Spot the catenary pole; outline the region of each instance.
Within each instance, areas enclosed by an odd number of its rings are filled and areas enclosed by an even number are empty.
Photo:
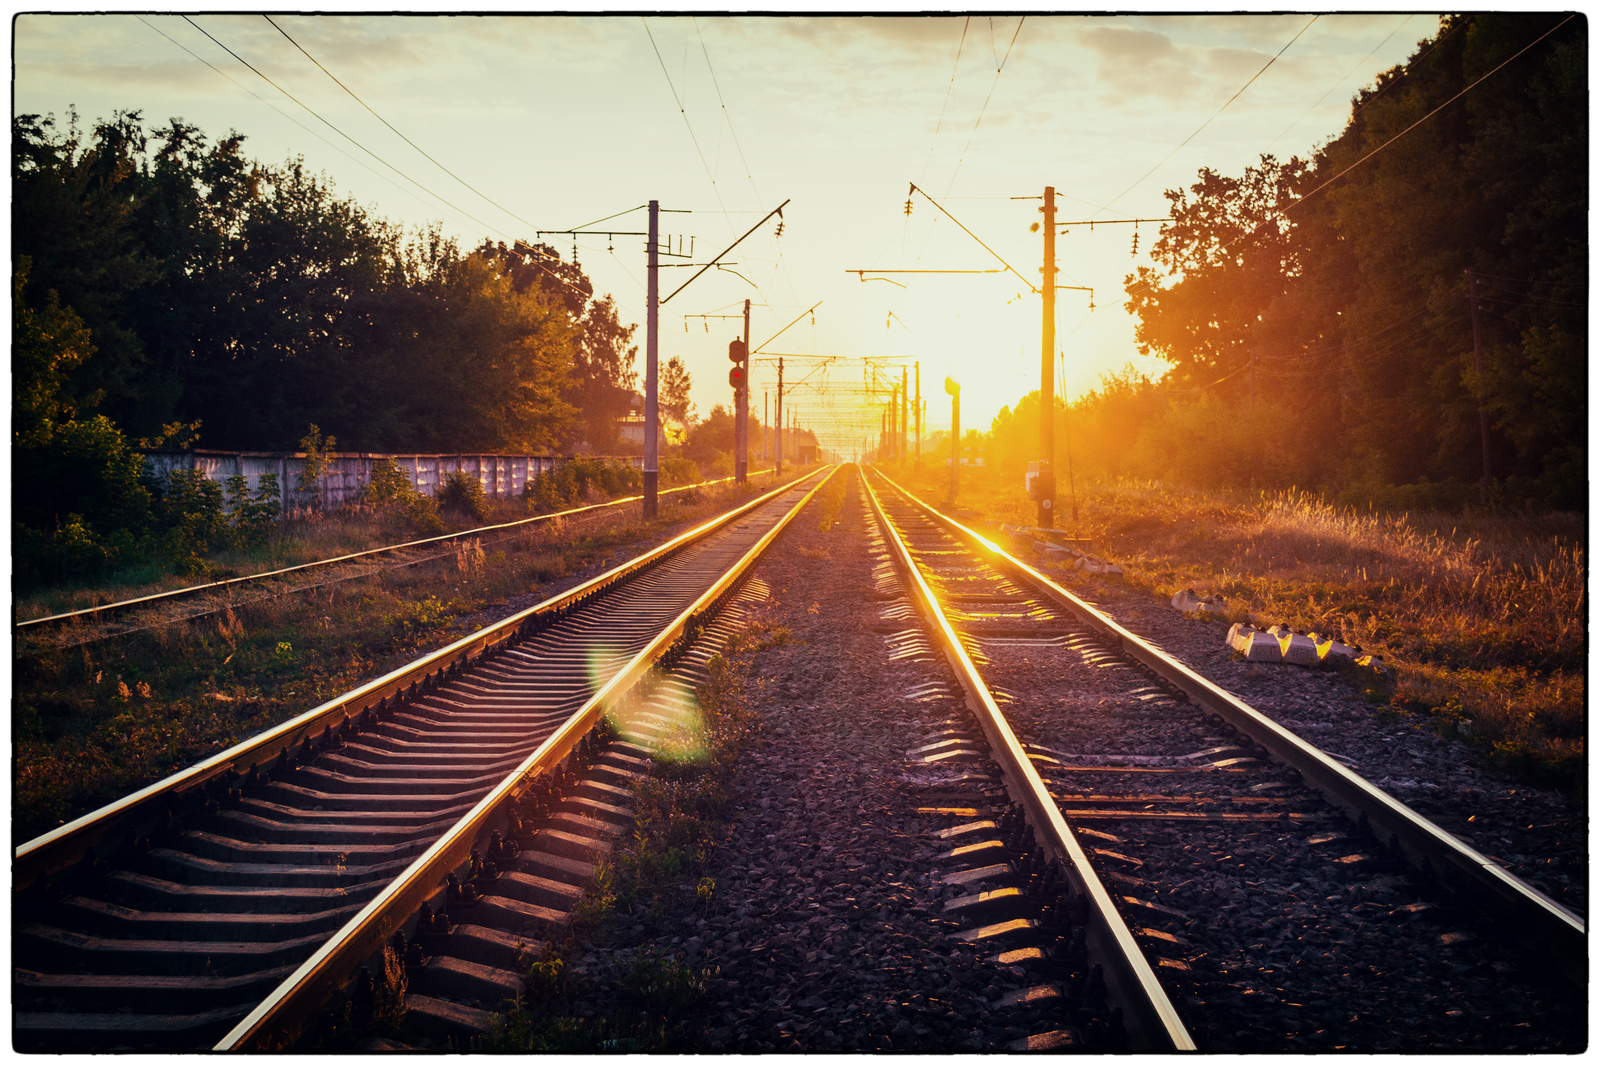
[[[746,371],[736,395],[736,463],[735,472],[737,484],[742,485],[747,482],[748,460],[748,433],[749,363],[747,359]],[[748,354],[750,335],[750,318],[751,300],[745,299],[743,310],[743,339]]]
[[[659,431],[658,394],[658,226],[659,202],[652,199],[649,203],[647,266],[647,314],[644,467],[643,474],[643,517],[648,520],[656,517],[658,506],[658,454],[657,439]]]
[[[1053,461],[1054,455],[1053,416],[1054,384],[1055,312],[1055,188],[1047,185],[1044,191],[1044,239],[1042,291],[1042,331],[1040,413],[1040,462],[1035,488],[1038,505],[1038,525],[1043,528],[1053,527],[1054,487]]]

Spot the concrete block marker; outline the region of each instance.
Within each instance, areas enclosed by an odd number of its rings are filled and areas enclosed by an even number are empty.
[[[1281,650],[1283,661],[1295,665],[1314,665],[1318,663],[1316,643],[1305,635],[1294,632],[1284,623],[1269,628],[1268,632],[1276,638]]]
[[[1226,643],[1248,661],[1257,662],[1282,662],[1282,655],[1280,647],[1276,639],[1264,631],[1258,630],[1249,623],[1236,623],[1230,628]]]
[[[1330,636],[1295,632],[1285,624],[1275,625],[1264,631],[1248,623],[1236,623],[1230,628],[1225,643],[1248,661],[1324,667],[1341,670],[1356,664],[1382,671],[1381,657],[1364,655],[1361,648],[1347,645]]]

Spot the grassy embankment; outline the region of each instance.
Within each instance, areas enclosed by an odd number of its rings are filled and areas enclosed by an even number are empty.
[[[509,609],[506,597],[523,595],[589,566],[621,562],[636,543],[686,521],[710,517],[768,484],[756,478],[743,493],[724,487],[664,497],[661,518],[646,524],[634,505],[534,526],[463,544],[444,559],[265,600],[188,622],[171,623],[80,646],[59,646],[90,635],[90,630],[25,631],[16,647],[13,731],[15,754],[13,831],[23,841],[384,673]],[[255,553],[207,560],[223,572],[316,558],[379,545],[404,532],[360,514],[310,517],[286,524]],[[21,607],[20,618],[81,604],[88,595],[105,602],[153,589],[142,585],[44,595]],[[490,523],[527,515],[509,507],[488,517]],[[463,517],[454,528],[476,525]]]
[[[1240,620],[1329,633],[1383,656],[1391,673],[1376,684],[1365,682],[1368,697],[1395,714],[1429,716],[1440,732],[1468,743],[1480,764],[1519,780],[1554,786],[1579,803],[1584,796],[1586,523],[1580,514],[1454,516],[1441,513],[1358,513],[1298,492],[1227,495],[1186,490],[1151,482],[1088,483],[1078,480],[1078,522],[1073,526],[1065,499],[1058,524],[1091,541],[1088,548],[1123,567],[1122,583],[1166,600],[1182,588],[1226,596],[1231,610],[1221,626]],[[958,504],[993,524],[1035,525],[1035,506],[1018,484],[1002,483],[989,471],[964,469]],[[926,464],[922,472],[890,471],[933,504],[949,493],[946,470]],[[1066,582],[1091,594],[1109,580],[1065,570]]]

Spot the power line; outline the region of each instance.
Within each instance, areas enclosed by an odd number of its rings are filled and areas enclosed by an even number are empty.
[[[184,19],[245,66],[309,113],[376,160],[442,203],[483,227],[510,238],[504,231],[477,218],[415,180],[351,137],[263,73],[207,31],[187,15],[183,14]]]
[[[1321,15],[1314,15],[1300,31],[1227,101],[1169,154],[1112,200],[1108,202],[1107,209],[1140,184],[1167,162],[1189,143],[1229,106],[1275,62]]]
[[[694,25],[722,112],[734,141],[741,161],[746,171],[746,174],[759,203],[762,199],[752,175],[724,100],[705,43],[696,19],[691,17],[692,24]]]
[[[689,121],[684,107],[680,99],[645,18],[641,15],[641,23],[646,32],[668,84],[670,91],[684,121],[697,153],[709,179],[716,199],[732,232],[732,224],[722,199],[714,176],[707,162]]]
[[[438,161],[380,115],[314,57],[268,15],[263,12],[262,17],[359,104],[425,158],[476,195],[529,228],[537,228],[529,222],[486,195]]]
[[[390,179],[344,149],[305,125],[270,101],[261,96],[145,19],[142,15],[135,14],[137,19],[200,62],[310,135],[399,191],[430,208],[434,206],[419,198],[415,193],[396,184]]]
[[[947,189],[947,194],[952,189],[964,159],[988,106],[1001,74],[1023,25],[1027,17],[1022,15],[1004,57],[1000,60],[994,80],[976,119],[968,141],[963,148]]]
[[[1439,47],[1442,43],[1456,32],[1467,21],[1463,19],[1458,21],[1447,31],[1434,40],[1428,49],[1409,62],[1402,70],[1400,74],[1388,82],[1375,93],[1354,107],[1351,114],[1351,120],[1362,110],[1382,96],[1392,87],[1402,82],[1417,65]]]
[[[1408,22],[1416,15],[1407,16],[1381,41],[1366,55],[1341,76],[1321,97],[1274,138],[1268,145],[1269,149],[1322,103],[1341,84],[1391,39]]]
[[[965,19],[951,76],[947,85],[947,90],[936,125],[934,141],[930,146],[929,156],[925,161],[922,179],[926,179],[927,170],[937,146],[937,140],[942,128],[943,119],[946,112],[958,71],[960,58],[964,49],[964,43],[970,24],[971,15]]]
[[[1569,15],[1524,47],[1399,133],[1352,163],[1282,209],[1280,214],[1285,215],[1291,210],[1325,188],[1334,181],[1358,167],[1411,132],[1490,77],[1541,42],[1562,27],[1576,15]],[[1267,223],[1263,222],[1251,231],[1251,235]]]

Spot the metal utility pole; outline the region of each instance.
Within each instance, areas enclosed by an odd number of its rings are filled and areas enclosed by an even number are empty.
[[[778,365],[778,377],[775,410],[777,427],[776,442],[776,474],[781,478],[784,454],[783,425],[783,375],[784,369],[783,358],[779,356]]]
[[[647,312],[644,467],[643,472],[643,517],[647,520],[656,518],[658,509],[658,455],[657,438],[659,430],[658,395],[658,226],[659,204],[657,200],[650,200],[648,206],[647,265]]]
[[[947,375],[944,386],[946,391],[952,398],[951,433],[951,464],[950,502],[954,503],[958,491],[960,452],[960,384]]]
[[[747,367],[736,396],[735,484],[743,485],[747,482],[748,460],[748,410],[749,384]],[[750,340],[750,316],[751,300],[745,299],[743,311],[743,341],[747,354]]]
[[[1055,320],[1055,188],[1047,185],[1044,191],[1044,240],[1042,294],[1043,313],[1042,318],[1040,457],[1039,469],[1034,485],[1034,495],[1038,502],[1038,525],[1043,528],[1052,528],[1055,490],[1053,469],[1054,449],[1053,427]]]
[[[1466,273],[1471,312],[1474,346],[1475,368],[1481,382],[1484,370],[1476,288],[1476,277],[1474,268],[1467,268]],[[1487,415],[1484,401],[1480,395],[1478,402],[1483,468],[1481,483],[1483,503],[1487,505],[1491,474]]]
[[[922,399],[920,389],[920,361],[914,363],[915,373],[915,384],[916,390],[914,407],[916,426],[916,437],[915,460],[916,466],[920,469],[922,435],[923,431],[923,420]]]
[[[763,417],[762,421],[763,437],[763,447],[762,458],[764,462],[770,460],[770,437],[769,410],[769,390],[763,389]]]
[[[908,372],[906,368],[902,367],[902,379],[900,387],[900,457],[903,462],[909,454],[909,422],[908,415],[909,401]]]

